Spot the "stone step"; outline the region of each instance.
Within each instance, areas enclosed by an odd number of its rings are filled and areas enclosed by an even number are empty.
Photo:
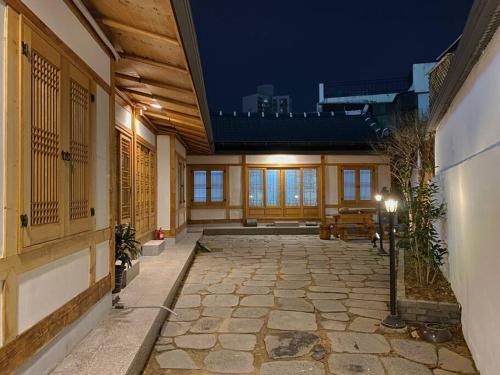
[[[150,240],[143,245],[142,250],[142,255],[145,256],[156,256],[160,254],[164,249],[166,244],[165,240]]]
[[[299,221],[274,221],[274,225],[277,227],[299,227],[300,224]]]

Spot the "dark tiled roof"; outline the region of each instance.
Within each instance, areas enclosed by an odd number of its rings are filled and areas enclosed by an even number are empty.
[[[309,113],[305,118],[303,114],[293,114],[293,118],[288,114],[282,114],[278,118],[272,114],[266,114],[264,118],[259,114],[253,114],[249,117],[245,114],[212,114],[212,123],[214,134],[216,152],[251,152],[282,151],[316,152],[320,151],[333,152],[345,152],[353,150],[372,150],[372,144],[378,140],[376,129],[378,128],[378,134],[382,133],[381,126],[372,118],[362,115],[333,114],[329,113]]]

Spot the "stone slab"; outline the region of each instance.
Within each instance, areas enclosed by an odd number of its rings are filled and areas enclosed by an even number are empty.
[[[314,313],[309,313],[290,311],[276,310],[270,311],[269,318],[267,324],[268,328],[272,329],[285,330],[312,331],[317,329],[316,319]]]
[[[271,362],[267,362],[262,364],[260,371],[260,375],[325,375],[325,369],[323,364],[319,362],[307,361],[275,361]]]
[[[377,356],[366,354],[331,354],[328,359],[328,366],[331,373],[338,375],[385,375],[384,367]]]
[[[373,334],[350,332],[328,332],[327,335],[330,340],[333,353],[334,352],[338,352],[376,354],[389,353],[391,349],[389,344],[385,337],[379,334]]]

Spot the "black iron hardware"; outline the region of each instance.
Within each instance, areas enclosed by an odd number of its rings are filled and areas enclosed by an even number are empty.
[[[95,95],[91,93],[90,96],[91,102],[94,102],[95,100]]]
[[[27,227],[28,225],[28,215],[26,214],[21,214],[20,216],[21,226],[23,227]]]
[[[95,216],[95,209],[93,206],[91,209],[90,207],[90,212],[91,216]]]
[[[27,43],[23,41],[22,44],[22,54],[25,56],[29,56],[29,47],[28,43]]]
[[[71,153],[66,151],[62,151],[61,150],[62,160],[67,161],[71,161]]]

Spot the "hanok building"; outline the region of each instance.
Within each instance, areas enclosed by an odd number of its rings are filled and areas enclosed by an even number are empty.
[[[111,294],[114,266],[114,224],[132,223],[142,244],[150,240],[160,227],[171,245],[186,233],[188,223],[243,221],[248,218],[271,220],[287,218],[322,220],[344,207],[355,208],[373,207],[372,194],[390,183],[388,161],[372,152],[370,144],[384,132],[375,121],[364,115],[348,116],[342,113],[251,116],[209,116],[195,34],[187,0],[145,2],[140,0],[70,1],[0,0],[1,39],[0,100],[3,159],[1,166],[2,248],[0,261],[1,323],[0,373],[48,373],[111,310]]]

